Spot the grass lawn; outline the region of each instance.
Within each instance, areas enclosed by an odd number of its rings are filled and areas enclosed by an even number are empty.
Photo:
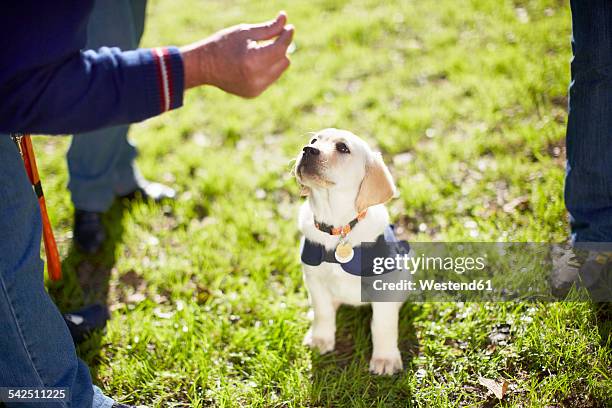
[[[101,255],[85,258],[71,247],[72,214],[65,161],[69,138],[36,138],[41,174],[64,262],[64,281],[50,285],[50,292],[64,311],[95,300],[107,301],[113,311],[110,326],[78,349],[91,368],[96,382],[109,394],[122,401],[162,407],[303,406],[363,407],[376,406],[494,406],[497,402],[478,381],[479,376],[509,381],[509,390],[499,406],[534,407],[605,407],[612,403],[610,313],[587,303],[445,303],[405,304],[400,320],[400,344],[406,370],[400,375],[381,379],[366,372],[371,351],[368,308],[339,310],[338,351],[322,357],[300,345],[308,326],[308,304],[298,258],[297,208],[301,201],[289,164],[311,131],[330,126],[350,129],[379,147],[399,184],[401,196],[388,206],[402,236],[412,241],[565,241],[568,227],[562,198],[567,91],[569,72],[571,22],[568,2],[553,0],[389,1],[297,0],[292,1],[150,0],[144,45],[180,44],[199,39],[225,26],[271,18],[278,9],[285,9],[297,30],[291,70],[278,83],[256,100],[243,100],[214,89],[191,90],[182,109],[132,127],[131,136],[140,147],[139,167],[147,177],[176,185],[180,195],[176,202],[164,205],[116,203],[105,219],[111,236]],[[497,324],[510,324],[508,344],[492,347],[486,339]]]

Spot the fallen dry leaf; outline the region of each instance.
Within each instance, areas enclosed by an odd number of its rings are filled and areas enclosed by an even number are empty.
[[[516,210],[521,211],[525,211],[529,206],[529,196],[525,195],[516,198],[502,206],[503,211],[510,214],[516,211]]]
[[[169,319],[174,316],[174,312],[164,312],[161,308],[157,307],[156,307],[153,312],[155,316],[159,317],[161,319]]]
[[[495,351],[497,347],[495,344],[490,344],[486,347],[485,354],[486,355],[492,355]]]
[[[509,383],[505,379],[500,383],[495,381],[495,380],[482,377],[478,378],[479,383],[484,386],[491,392],[500,400],[503,398],[508,388]]]
[[[144,294],[139,292],[135,292],[127,296],[126,301],[128,303],[136,304],[141,302],[145,300],[146,298]]]

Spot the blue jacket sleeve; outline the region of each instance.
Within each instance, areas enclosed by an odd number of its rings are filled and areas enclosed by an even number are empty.
[[[10,80],[0,84],[0,132],[7,133],[14,132],[56,134],[82,132],[115,125],[137,122],[181,106],[183,101],[184,81],[183,63],[178,48],[141,49],[123,52],[117,48],[102,48],[97,51],[79,51],[59,61],[33,68],[16,74]]]

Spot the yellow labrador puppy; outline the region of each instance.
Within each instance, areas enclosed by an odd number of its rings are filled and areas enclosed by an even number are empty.
[[[302,194],[308,196],[299,213],[299,229],[303,235],[302,252],[303,273],[314,315],[313,323],[304,340],[305,344],[324,353],[332,351],[335,346],[336,312],[340,304],[361,305],[361,279],[358,273],[351,273],[350,261],[353,257],[353,251],[364,242],[375,242],[389,227],[389,215],[383,204],[395,195],[396,189],[392,178],[379,153],[374,153],[364,141],[349,131],[330,128],[314,134],[297,158],[295,171],[298,182],[302,185]],[[375,374],[392,374],[402,370],[402,362],[397,343],[400,302],[373,302],[372,332],[373,352],[369,369]]]

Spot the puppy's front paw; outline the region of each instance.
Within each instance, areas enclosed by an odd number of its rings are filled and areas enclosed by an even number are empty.
[[[403,366],[399,349],[391,353],[382,355],[373,355],[370,361],[370,365],[369,370],[373,373],[379,375],[392,375],[402,370]]]
[[[311,328],[306,334],[303,341],[303,344],[313,349],[317,349],[321,354],[324,354],[333,351],[335,346],[335,337],[333,333],[330,335],[319,335],[321,334],[314,335]]]

